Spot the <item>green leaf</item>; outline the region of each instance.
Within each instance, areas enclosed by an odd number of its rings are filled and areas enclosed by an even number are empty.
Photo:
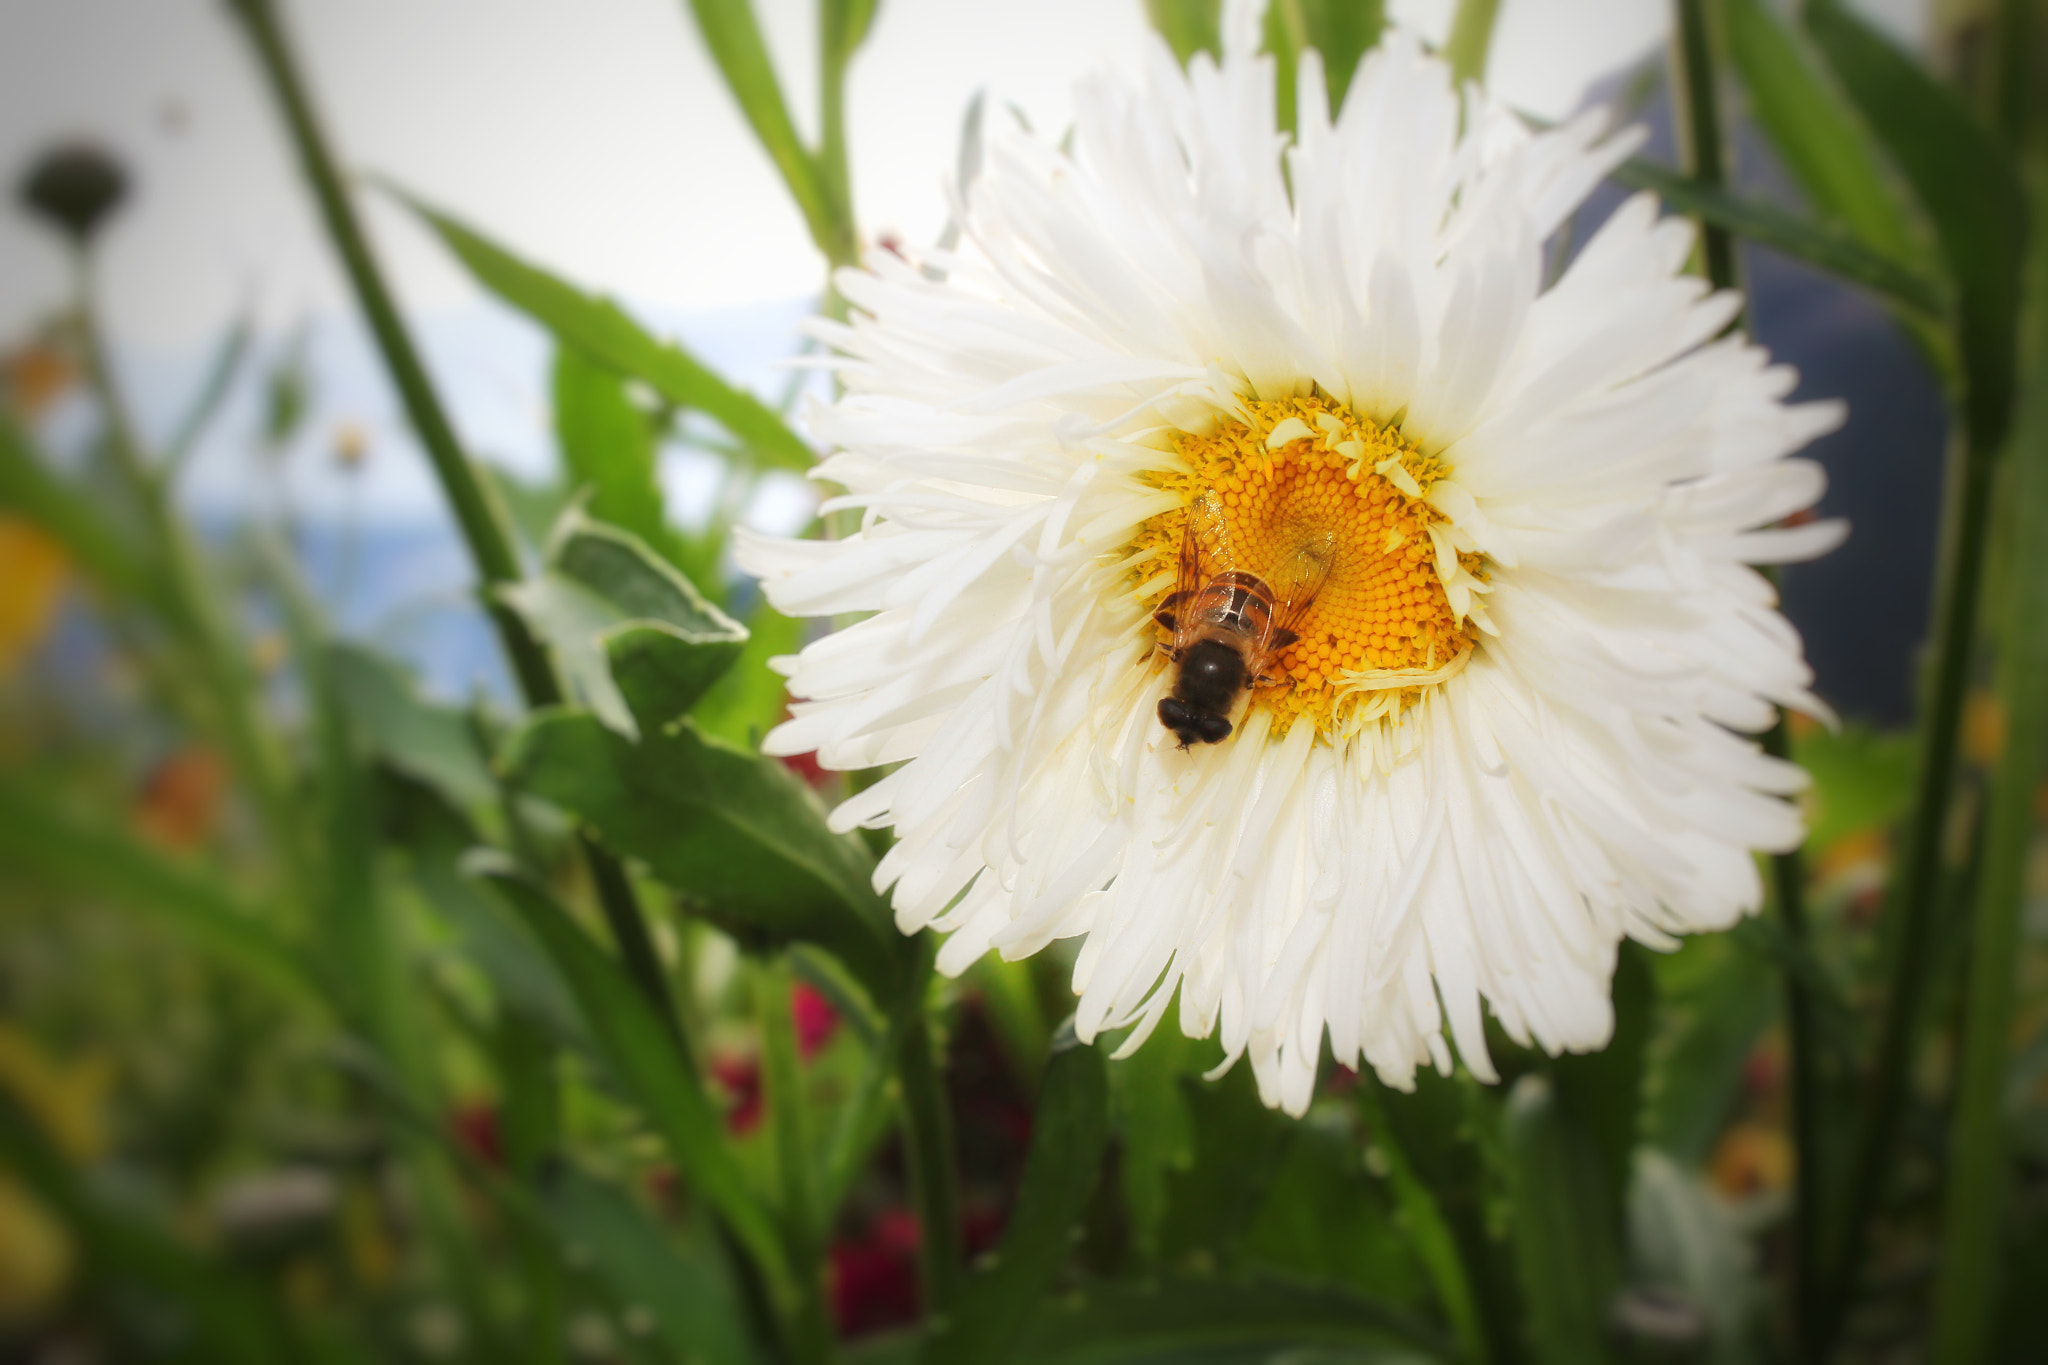
[[[467,820],[434,789],[394,779],[385,800],[389,836],[405,850],[413,883],[432,908],[460,935],[462,952],[488,979],[501,1009],[527,1021],[559,1045],[587,1053],[592,1045],[560,972],[520,918],[488,882],[480,882],[464,871],[464,859],[483,843]]]
[[[1032,1122],[1032,1143],[1010,1219],[992,1262],[968,1278],[948,1318],[936,1325],[925,1355],[927,1362],[999,1362],[1016,1354],[1019,1333],[1040,1306],[1071,1253],[1074,1231],[1099,1178],[1102,1154],[1108,1135],[1108,1084],[1103,1056],[1096,1048],[1078,1043],[1067,1025],[1056,1040]]]
[[[1021,1088],[1035,1088],[1042,1082],[1052,1033],[1040,1004],[1034,960],[1007,961],[994,952],[979,959],[967,973],[967,982],[979,993],[984,1014],[999,1049]]]
[[[1869,247],[1845,229],[1830,225],[1817,225],[1771,205],[1739,196],[1641,159],[1630,159],[1614,170],[1609,177],[1624,187],[1655,192],[1673,210],[1696,216],[1719,227],[1873,291],[1922,314],[1938,317],[1945,303],[1942,286],[1915,269]]]
[[[590,519],[574,508],[557,525],[542,574],[500,589],[500,596],[548,646],[588,706],[606,725],[629,738],[662,727],[688,711],[738,656],[746,639],[746,630],[704,599],[686,579],[629,533]]]
[[[1168,1169],[1166,1211],[1159,1235],[1160,1254],[1167,1265],[1235,1265],[1242,1239],[1262,1207],[1286,1153],[1298,1134],[1296,1121],[1269,1109],[1260,1101],[1249,1065],[1239,1064],[1216,1083],[1183,1076],[1177,1082],[1188,1108],[1194,1135],[1194,1161],[1185,1171]]]
[[[600,1182],[571,1166],[562,1166],[544,1183],[543,1204],[573,1260],[586,1254],[596,1275],[612,1290],[619,1311],[638,1309],[651,1315],[656,1331],[677,1359],[713,1365],[740,1365],[758,1359],[738,1309],[739,1296],[716,1257],[686,1238],[679,1238],[616,1187]]]
[[[1605,1333],[1609,1302],[1622,1280],[1616,1233],[1620,1216],[1611,1204],[1598,1146],[1564,1109],[1549,1078],[1533,1073],[1514,1083],[1504,1110],[1504,1145],[1513,1210],[1514,1250],[1537,1361],[1550,1365],[1577,1365],[1606,1358]]]
[[[1133,1244],[1142,1264],[1156,1263],[1161,1251],[1161,1232],[1167,1217],[1169,1181],[1175,1173],[1190,1172],[1196,1160],[1196,1135],[1184,1084],[1206,1070],[1210,1062],[1200,1041],[1187,1039],[1177,1027],[1161,1027],[1131,1056],[1111,1063],[1110,1070],[1121,1142],[1118,1166]],[[1173,1005],[1168,1005],[1168,1020],[1175,1018]]]
[[[1319,1102],[1299,1123],[1299,1131],[1276,1172],[1270,1191],[1243,1242],[1245,1263],[1315,1282],[1347,1287],[1385,1303],[1422,1304],[1430,1298],[1414,1229],[1397,1216],[1396,1196],[1387,1182],[1371,1176],[1356,1117],[1348,1104]]]
[[[1856,834],[1876,834],[1894,827],[1907,813],[1912,797],[1916,744],[1911,732],[1881,732],[1852,722],[1835,731],[1816,728],[1794,738],[1793,757],[1812,777],[1812,786],[1802,803],[1808,826],[1807,847],[1822,853],[1842,838]]]
[[[1826,219],[1846,227],[1871,249],[1926,276],[1931,265],[1915,236],[1904,203],[1890,179],[1865,127],[1802,39],[1765,0],[1723,0],[1728,52],[1746,88],[1750,111],[1815,210]]]
[[[1208,1277],[1100,1287],[1076,1301],[1034,1303],[1030,1324],[1017,1345],[1016,1358],[1038,1365],[1164,1365],[1171,1363],[1268,1362],[1280,1352],[1309,1347],[1340,1348],[1344,1354],[1315,1359],[1385,1363],[1451,1359],[1455,1350],[1437,1331],[1400,1310],[1349,1292],[1272,1277]]]
[[[840,240],[851,228],[837,213],[816,159],[801,143],[785,103],[769,53],[758,26],[750,0],[688,0],[700,33],[748,122],[796,200],[815,242],[834,262],[850,259]]]
[[[557,346],[553,374],[554,411],[557,437],[571,482],[589,493],[584,506],[593,517],[624,529],[675,563],[677,535],[665,520],[663,494],[658,481],[656,433],[649,418],[628,398],[625,381],[614,371],[589,359],[575,347]]]
[[[483,285],[507,304],[535,319],[561,342],[622,375],[645,382],[666,401],[678,407],[701,411],[716,420],[768,465],[802,471],[813,463],[813,454],[772,409],[748,393],[727,383],[675,344],[656,340],[610,301],[594,297],[507,252],[464,225],[403,192],[392,191],[425,221]]]
[[[1509,1214],[1500,1159],[1492,1146],[1498,1139],[1500,1121],[1495,1094],[1462,1074],[1447,1078],[1424,1068],[1416,1073],[1414,1091],[1403,1095],[1367,1078],[1363,1084],[1377,1087],[1372,1097],[1390,1140],[1415,1179],[1430,1198],[1428,1205],[1412,1197],[1404,1203],[1412,1226],[1424,1240],[1417,1250],[1424,1256],[1446,1310],[1468,1341],[1474,1330],[1484,1338],[1487,1358],[1521,1359],[1525,1311],[1515,1269],[1504,1239]],[[1446,1229],[1456,1252],[1449,1258],[1431,1241],[1435,1224]],[[1464,1325],[1467,1303],[1476,1319],[1476,1329]]]
[[[48,791],[9,779],[0,782],[0,857],[7,865],[154,915],[201,948],[246,971],[288,995],[303,1000],[323,1000],[323,991],[302,959],[252,908],[238,903],[232,892],[192,868],[176,863],[119,829],[77,821],[59,810]]]
[[[387,765],[449,796],[460,805],[482,805],[498,796],[480,741],[467,716],[452,708],[433,705],[420,698],[410,677],[398,664],[363,647],[342,643],[330,647],[328,660],[337,694],[355,730]]]
[[[551,898],[498,859],[476,854],[469,862],[472,873],[488,877],[543,945],[572,991],[586,1025],[613,1073],[635,1099],[648,1123],[662,1138],[695,1194],[716,1210],[774,1287],[786,1298],[794,1279],[771,1213],[761,1204],[724,1143],[722,1119],[704,1093],[677,1038],[620,969]]]
[[[537,715],[510,741],[506,760],[517,784],[578,814],[615,851],[636,858],[716,923],[743,937],[810,941],[834,954],[877,999],[892,999],[897,982],[900,938],[890,924],[887,908],[869,886],[872,862],[860,840],[831,833],[804,785],[775,760],[734,748],[705,736],[688,722],[632,745],[585,714],[556,712]]]
[[[776,611],[763,599],[746,618],[748,638],[736,663],[715,682],[692,713],[695,722],[705,733],[749,749],[758,747],[763,735],[785,717],[788,698],[785,680],[768,665],[771,658],[795,654],[803,644],[805,622]]]
[[[1838,0],[1810,0],[1804,11],[1808,31],[1854,103],[1891,154],[1933,225],[1957,292],[1959,349],[1968,381],[1964,404],[1973,446],[1986,450],[1998,447],[2010,422],[2025,228],[2025,202],[2010,161],[1957,97]]]
[[[1474,1361],[1488,1358],[1487,1340],[1462,1250],[1437,1201],[1418,1174],[1391,1121],[1382,1088],[1376,1079],[1363,1079],[1357,1090],[1358,1105],[1372,1142],[1372,1152],[1385,1167],[1402,1233],[1409,1239],[1415,1256],[1428,1276],[1439,1305],[1465,1355]]]
[[[1221,0],[1145,0],[1146,17],[1152,26],[1166,41],[1184,68],[1197,52],[1207,52],[1213,60],[1221,60],[1220,14]]]

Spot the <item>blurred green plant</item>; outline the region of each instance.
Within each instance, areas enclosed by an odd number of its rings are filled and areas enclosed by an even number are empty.
[[[0,417],[0,508],[91,590],[90,609],[134,676],[144,731],[178,738],[123,817],[122,738],[6,735],[13,770],[0,779],[0,881],[38,906],[0,922],[10,952],[96,962],[83,931],[113,909],[139,938],[112,1003],[87,972],[7,972],[10,1012],[81,1035],[118,1018],[141,1056],[163,1051],[161,1000],[200,1021],[163,1085],[187,1103],[129,1101],[124,1121],[187,1154],[95,1149],[100,1093],[9,1023],[0,1027],[0,1248],[42,1248],[36,1303],[0,1297],[0,1340],[54,1321],[116,1358],[275,1360],[1307,1362],[1880,1359],[1915,1341],[1935,1360],[2032,1359],[2045,1340],[2026,1277],[2047,1262],[2044,985],[2022,925],[2038,825],[2048,614],[2048,237],[2039,208],[2048,126],[2024,2],[1979,7],[1958,80],[1941,81],[1836,1],[1679,0],[1671,60],[1683,166],[1630,162],[1613,177],[1702,222],[1701,271],[1733,286],[1746,239],[1872,292],[1945,379],[1958,423],[1923,717],[1913,736],[1779,729],[1769,741],[1813,774],[1808,848],[1774,865],[1771,916],[1658,957],[1630,946],[1616,968],[1614,1042],[1600,1055],[1548,1059],[1494,1035],[1502,1085],[1424,1073],[1410,1095],[1331,1069],[1305,1121],[1266,1110],[1243,1069],[1209,1082],[1201,1050],[1167,1029],[1123,1062],[1063,1030],[1059,963],[982,964],[959,986],[934,977],[930,936],[902,937],[871,881],[877,849],[826,826],[816,773],[756,751],[787,700],[765,661],[799,643],[796,623],[738,600],[723,566],[735,511],[765,470],[807,470],[813,454],[779,411],[588,292],[395,189],[482,286],[550,334],[560,481],[526,488],[485,473],[462,445],[384,282],[271,0],[232,0],[414,430],[446,494],[522,697],[518,715],[427,701],[395,662],[333,636],[271,527],[206,543],[177,509],[176,478],[257,345],[246,324],[230,330],[171,440],[152,450],[127,414],[98,335],[92,252],[124,183],[111,159],[69,147],[31,174],[25,199],[66,234],[78,272],[68,336],[101,423],[82,467],[42,452],[27,403]],[[845,81],[877,6],[819,2],[819,137],[805,145],[747,0],[690,0],[696,30],[831,268],[859,260],[846,153]],[[1332,107],[1386,19],[1381,4],[1274,0],[1262,31],[1290,126],[1304,53],[1318,51]],[[655,461],[692,416],[715,426],[725,486],[709,526],[681,529],[664,506]],[[1722,97],[1737,94],[1807,201],[1796,213],[1732,191]],[[1184,64],[1222,41],[1215,0],[1148,0],[1145,11]],[[1499,5],[1463,0],[1446,51],[1462,77],[1482,79]],[[272,370],[271,444],[303,420],[303,354]],[[256,613],[282,624],[273,668],[247,638]]]

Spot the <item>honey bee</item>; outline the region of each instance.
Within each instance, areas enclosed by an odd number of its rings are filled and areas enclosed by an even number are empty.
[[[1279,549],[1260,564],[1247,563],[1242,543],[1220,498],[1205,492],[1192,501],[1181,546],[1176,586],[1155,611],[1155,620],[1173,634],[1169,657],[1176,671],[1171,692],[1157,704],[1158,718],[1185,750],[1194,744],[1217,744],[1232,733],[1234,712],[1249,689],[1276,681],[1267,671],[1278,654],[1299,638],[1298,630],[1330,575],[1337,548],[1334,534],[1305,528],[1281,534]]]

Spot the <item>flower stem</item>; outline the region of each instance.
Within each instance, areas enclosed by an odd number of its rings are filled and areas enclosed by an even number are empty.
[[[920,1230],[920,1270],[927,1318],[947,1312],[957,1291],[963,1258],[959,1201],[950,1114],[925,1004],[925,989],[930,977],[933,935],[926,933],[900,1007],[908,1014],[897,1049],[896,1068],[901,1093],[904,1160]]]
[[[241,20],[286,120],[304,172],[409,419],[431,461],[483,583],[485,603],[528,705],[536,707],[563,701],[562,687],[543,647],[492,590],[521,578],[521,567],[505,514],[459,443],[362,230],[270,0],[229,0],[230,10]],[[601,904],[628,973],[673,1028],[676,1018],[666,979],[630,885],[616,860],[586,836],[581,843]]]
[[[1484,80],[1492,37],[1501,0],[1459,0],[1444,51],[1455,78],[1460,83]]]
[[[1730,179],[1724,131],[1718,105],[1716,20],[1712,11],[1713,0],[1677,0],[1671,52],[1672,107],[1678,123],[1678,142],[1684,169],[1703,184],[1723,188]],[[1739,288],[1739,264],[1734,240],[1729,231],[1700,220],[1701,273],[1717,288]]]
[[[2048,695],[2040,681],[2048,672],[2048,233],[2036,228],[2032,267],[2033,383],[2006,472],[2008,518],[2001,538],[2004,606],[1999,629],[1998,693],[2006,728],[1989,795],[1978,899],[1974,907],[1955,1095],[1950,1129],[1939,1269],[1935,1287],[1931,1360],[1975,1360],[1985,1356],[1999,1285],[2001,1205],[2010,1170],[2001,1105],[2007,1075],[2026,873],[2044,741],[2048,741]]]
[[[1811,1358],[1820,1291],[1819,1196],[1821,1104],[1815,1005],[1810,985],[1800,973],[1787,971],[1783,982],[1795,1161],[1790,1226],[1795,1335]],[[1728,152],[1719,108],[1714,0],[1679,0],[1672,40],[1672,103],[1679,122],[1679,142],[1685,170],[1705,185],[1724,186],[1731,181]],[[1796,848],[1771,858],[1772,898],[1784,932],[1796,951],[1805,954],[1810,936],[1804,901],[1805,879],[1802,851]],[[1740,287],[1740,259],[1734,239],[1726,229],[1700,219],[1699,269],[1717,290]],[[1773,758],[1790,759],[1790,736],[1783,715],[1764,736],[1763,747]]]
[[[1986,558],[1985,549],[1996,466],[1994,450],[1970,432],[1959,443],[1959,468],[1953,473],[1942,542],[1942,568],[1933,634],[1936,648],[1932,688],[1922,716],[1921,743],[1915,798],[1902,856],[1887,912],[1897,920],[1890,986],[1868,1093],[1871,1097],[1836,1249],[1835,1266],[1809,1339],[1819,1360],[1832,1344],[1855,1296],[1872,1220],[1884,1190],[1904,1104],[1908,1068],[1931,961],[1929,942],[1943,867],[1942,845],[1955,785],[1960,720],[1968,681]]]
[[[178,515],[162,472],[151,465],[109,362],[100,328],[90,244],[81,243],[75,250],[75,307],[88,380],[107,423],[108,446],[117,470],[140,509],[155,547],[162,602],[203,678],[206,694],[197,708],[214,727],[247,788],[263,827],[288,867],[303,870],[304,847],[292,814],[291,785],[282,751],[262,717],[259,689],[240,644],[218,610],[203,558],[185,522]]]
[[[832,1356],[832,1326],[826,1303],[822,1261],[822,1241],[809,1122],[792,1007],[794,979],[785,953],[775,952],[758,960],[753,969],[754,1007],[760,1033],[765,1111],[775,1149],[782,1222],[798,1284],[794,1319],[786,1333],[794,1360],[801,1362],[823,1362]]]

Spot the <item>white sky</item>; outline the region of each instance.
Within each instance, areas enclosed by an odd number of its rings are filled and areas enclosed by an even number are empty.
[[[820,273],[798,217],[701,50],[683,0],[300,0],[284,9],[344,163],[390,176],[574,278],[664,310],[696,310],[804,295]],[[104,294],[115,332],[146,347],[185,348],[211,336],[251,296],[272,324],[335,307],[342,294],[263,89],[221,0],[0,0],[0,171],[11,183],[34,152],[61,134],[89,134],[115,146],[135,171],[136,197],[106,237]],[[1140,0],[1037,0],[1029,4],[933,0],[884,0],[875,30],[851,73],[849,118],[862,227],[926,240],[942,225],[939,179],[952,162],[960,114],[976,87],[1017,102],[1041,129],[1065,125],[1071,83],[1097,65],[1134,68],[1144,29]],[[1538,112],[1564,113],[1592,79],[1658,42],[1665,9],[1657,0],[1506,0],[1494,83]],[[17,212],[0,213],[0,337],[14,336],[61,297],[60,255],[42,230]],[[412,309],[439,310],[471,300],[474,289],[418,230],[372,200],[373,227]],[[761,0],[758,6],[800,123],[815,115],[812,0]],[[1450,0],[1397,0],[1395,10],[1432,35],[1446,26]]]
[[[689,311],[802,295],[815,287],[819,268],[794,211],[703,54],[682,0],[289,0],[284,9],[344,162],[389,175],[574,278],[658,308]],[[273,323],[332,308],[342,293],[253,66],[221,0],[0,0],[0,171],[11,183],[35,151],[60,134],[91,134],[115,146],[135,169],[136,199],[107,237],[105,295],[116,332],[135,343],[174,348],[199,343],[253,296]],[[951,163],[960,113],[978,86],[1017,102],[1041,129],[1064,126],[1073,80],[1101,63],[1132,69],[1143,32],[1141,0],[883,0],[875,31],[851,73],[849,118],[861,225],[925,240],[941,225],[939,177]],[[1506,0],[1495,48],[1494,86],[1515,103],[1552,116],[1570,110],[1589,82],[1659,42],[1668,7],[1660,0]],[[59,254],[39,226],[0,212],[0,337],[14,336],[61,297]],[[370,214],[408,305],[428,311],[469,301],[474,290],[417,229],[380,204]],[[805,126],[814,118],[813,0],[757,0],[792,103]],[[1434,37],[1446,28],[1452,0],[1394,0],[1394,13]],[[1867,5],[1910,33],[1925,0],[1875,0]]]
[[[343,164],[390,177],[547,266],[669,324],[742,382],[763,383],[802,298],[817,290],[823,268],[791,203],[700,46],[684,0],[280,0]],[[102,297],[145,418],[184,397],[204,348],[252,304],[273,337],[315,319],[321,424],[363,422],[379,444],[409,441],[366,350],[319,350],[348,309],[346,293],[246,46],[221,0],[0,0],[0,171],[9,191],[33,155],[61,136],[88,135],[113,147],[132,169],[134,197],[103,238]],[[1145,32],[1140,0],[882,0],[878,22],[850,75],[849,126],[861,228],[928,242],[942,227],[941,179],[954,163],[960,116],[977,88],[1018,104],[1042,131],[1067,125],[1072,83],[1099,66],[1136,70]],[[377,243],[468,436],[492,456],[539,469],[548,457],[544,346],[493,308],[421,228],[375,195],[362,199]],[[1555,118],[1576,107],[1589,83],[1647,54],[1663,37],[1668,0],[1504,0],[1489,83],[1512,104]],[[60,305],[67,285],[56,242],[10,203],[0,211],[0,349]],[[755,0],[800,127],[815,122],[814,0]],[[200,501],[245,496],[247,463],[226,453],[256,422],[251,398],[214,454],[203,452],[187,481]],[[369,485],[372,501],[393,512],[434,508],[438,498],[419,461],[381,461]],[[1447,28],[1454,0],[1391,0],[1394,16],[1437,41]],[[1861,0],[1901,36],[1918,37],[1927,0]],[[303,496],[313,506],[332,504],[338,475],[307,468]]]

